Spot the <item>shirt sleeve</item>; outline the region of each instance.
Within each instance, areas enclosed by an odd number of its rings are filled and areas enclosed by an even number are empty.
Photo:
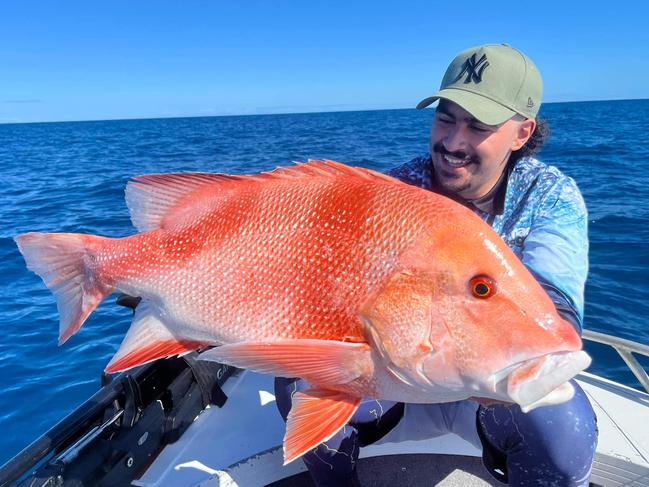
[[[529,233],[525,240],[522,257],[523,262],[534,275],[553,301],[559,313],[574,325],[580,334],[583,328],[584,288],[588,270],[588,251],[587,212],[583,198],[574,181],[570,177],[560,180],[547,192],[540,205]]]

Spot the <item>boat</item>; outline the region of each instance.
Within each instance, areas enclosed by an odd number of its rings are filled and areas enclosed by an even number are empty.
[[[103,485],[226,487],[294,487],[312,485],[303,463],[299,460],[283,466],[281,445],[285,426],[277,411],[273,394],[273,377],[220,364],[200,361],[196,352],[180,358],[163,359],[120,374],[112,380],[105,375],[102,388],[76,410],[0,468],[0,485],[34,486]],[[584,331],[583,340],[604,344],[616,350],[645,390],[639,390],[584,371],[576,378],[590,399],[598,418],[599,440],[590,482],[595,486],[649,486],[649,377],[634,354],[649,356],[649,346],[629,340],[592,331]],[[482,466],[481,451],[455,435],[449,434],[435,439],[370,445],[362,449],[357,471],[362,485],[383,486],[403,485],[478,486],[501,485]]]

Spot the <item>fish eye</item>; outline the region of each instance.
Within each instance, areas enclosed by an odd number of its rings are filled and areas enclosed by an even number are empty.
[[[472,293],[474,297],[481,299],[485,299],[491,297],[496,291],[496,286],[494,281],[490,278],[486,276],[480,275],[481,276],[476,276],[470,280],[470,288]]]

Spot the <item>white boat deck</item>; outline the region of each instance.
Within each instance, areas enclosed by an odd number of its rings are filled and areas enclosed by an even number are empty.
[[[587,394],[597,415],[599,432],[599,440],[592,478],[597,479],[597,484],[609,486],[626,485],[649,486],[649,395],[591,374],[584,373],[579,376],[579,382]]]
[[[147,471],[134,485],[145,487],[168,486],[235,486],[250,487],[263,486],[304,471],[305,467],[300,460],[283,467],[281,444],[285,426],[275,406],[272,377],[246,371],[228,381],[223,388],[230,398],[223,408],[209,408],[201,413],[179,441],[166,447]],[[600,433],[596,459],[591,480],[595,485],[649,487],[649,395],[585,372],[577,379],[588,395],[597,414]],[[361,450],[361,458],[380,457],[385,460],[372,466],[372,460],[362,461],[359,466],[360,480],[376,471],[376,465],[390,465],[397,472],[383,477],[387,485],[415,485],[417,457],[385,457],[398,454],[442,454],[434,458],[436,472],[428,468],[423,479],[428,486],[434,477],[436,485],[446,486],[459,485],[473,486],[500,485],[480,465],[480,451],[455,435],[446,435],[432,440],[403,442],[398,444],[372,445]],[[367,485],[380,485],[375,477]],[[451,468],[455,462],[458,469]]]

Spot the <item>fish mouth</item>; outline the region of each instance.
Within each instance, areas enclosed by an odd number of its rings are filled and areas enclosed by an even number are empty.
[[[539,406],[557,404],[570,400],[574,394],[574,388],[568,381],[591,364],[591,358],[585,351],[560,352],[554,353],[528,360],[518,365],[507,377],[507,394],[515,403],[519,404],[523,412],[527,412]]]
[[[558,404],[570,400],[574,394],[574,389],[569,380],[590,365],[592,359],[586,352],[579,350],[557,352],[529,359],[512,365],[493,374],[490,379],[493,386],[493,391],[499,396],[506,396],[508,400],[518,404],[525,413],[539,406]]]

